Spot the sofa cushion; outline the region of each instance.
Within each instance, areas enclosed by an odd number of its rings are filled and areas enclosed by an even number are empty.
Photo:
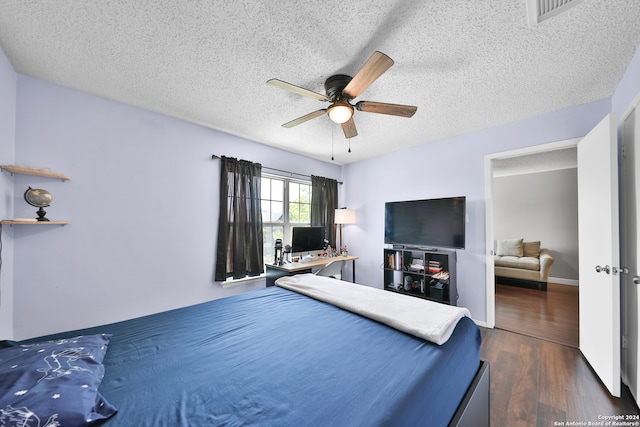
[[[496,245],[496,255],[501,256],[523,257],[523,239],[508,239],[506,240],[497,240]]]
[[[504,267],[522,269],[536,271],[540,271],[540,265],[539,258],[535,257],[526,257],[504,256],[494,256],[494,262],[495,266],[500,267]]]
[[[528,242],[524,241],[526,242],[523,242],[523,256],[528,257],[533,257],[538,258],[540,255],[540,251],[541,243],[540,241],[536,241]]]

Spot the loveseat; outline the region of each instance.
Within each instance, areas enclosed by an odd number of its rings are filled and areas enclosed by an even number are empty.
[[[509,239],[505,240],[495,240],[494,260],[496,283],[510,284],[539,289],[546,290],[551,267],[554,263],[554,259],[549,250],[541,247],[540,241],[535,241],[525,242],[524,239]]]

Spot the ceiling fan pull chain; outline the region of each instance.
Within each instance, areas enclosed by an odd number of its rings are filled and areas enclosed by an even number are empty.
[[[332,153],[331,160],[334,161],[334,138],[333,125],[330,124],[331,134],[331,141],[332,139],[331,149]]]

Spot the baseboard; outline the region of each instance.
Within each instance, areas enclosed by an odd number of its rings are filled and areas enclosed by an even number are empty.
[[[507,277],[495,276],[495,283],[498,284],[514,286],[520,287],[540,290],[545,291],[547,290],[547,282],[542,282],[530,280],[522,279],[511,278]]]
[[[579,282],[578,280],[561,278],[549,277],[548,282],[549,283],[561,284],[564,285],[579,286]]]
[[[477,326],[483,327],[487,328],[488,327],[486,322],[484,321],[479,320],[475,319],[472,318],[472,319]]]

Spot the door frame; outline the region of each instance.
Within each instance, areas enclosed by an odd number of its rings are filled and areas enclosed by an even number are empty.
[[[485,243],[486,265],[486,327],[495,328],[495,281],[493,252],[494,248],[494,235],[493,224],[494,220],[493,205],[493,160],[519,157],[539,153],[575,147],[582,138],[572,138],[533,146],[485,155],[484,159],[485,181],[485,233],[486,239]]]
[[[630,287],[638,287],[633,282],[633,275],[622,273],[620,277],[620,287],[622,301],[621,306],[621,328],[622,340],[621,363],[621,380],[629,389],[637,404],[640,400],[640,376],[637,372],[640,368],[640,324],[630,325],[630,313],[634,307],[628,297]],[[627,119],[633,114],[635,115],[634,130],[636,134],[640,133],[640,93],[635,97],[621,116],[618,123],[619,129],[619,136],[618,141],[619,147],[620,181],[620,196],[621,200],[620,213],[620,267],[628,266],[627,242],[628,224],[626,190],[626,174],[629,169],[627,162],[634,159],[626,159],[622,156],[620,148],[629,142],[624,125]],[[640,314],[635,312],[636,320],[640,323]],[[635,145],[634,150],[640,150],[640,146]],[[636,174],[640,171],[636,170]]]

